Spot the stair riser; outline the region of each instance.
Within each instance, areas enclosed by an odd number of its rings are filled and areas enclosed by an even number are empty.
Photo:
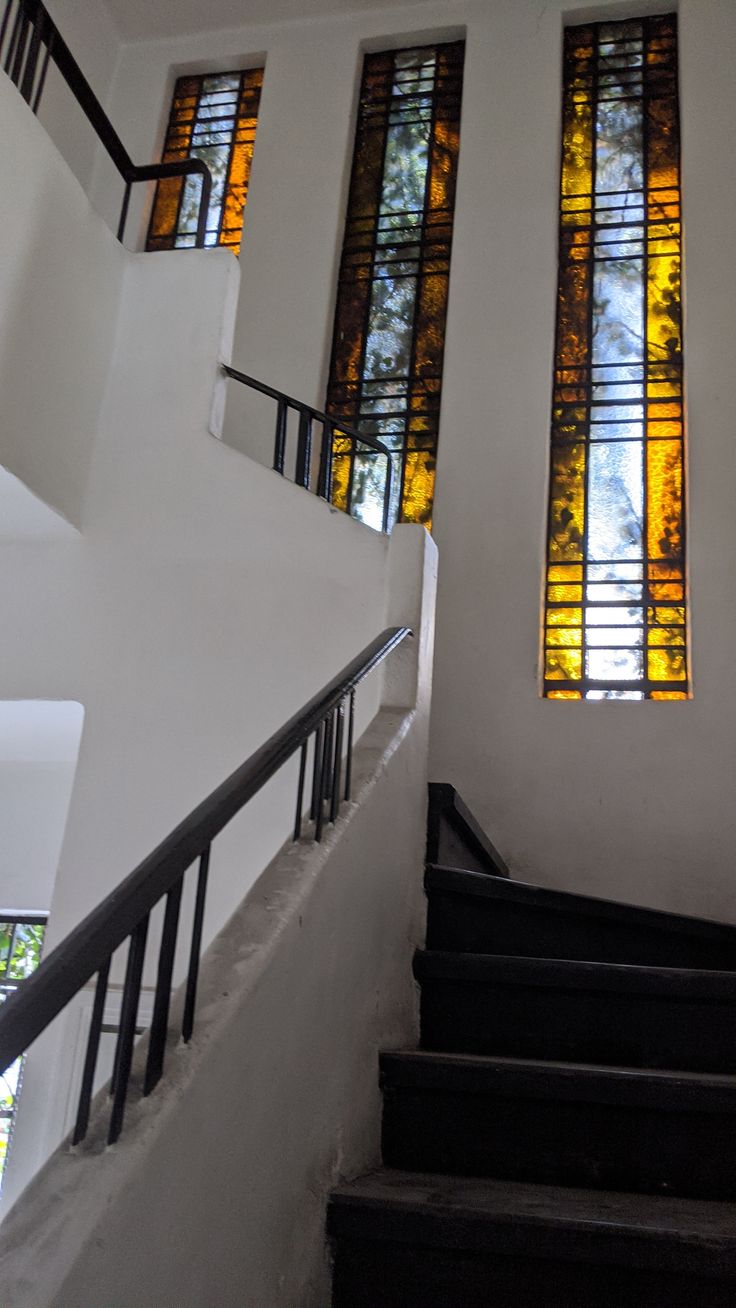
[[[521,1181],[700,1198],[736,1199],[736,1114],[667,1112],[627,1106],[502,1097],[497,1095],[402,1087],[384,1088],[383,1153],[385,1165],[404,1170],[493,1177]]]
[[[672,1000],[664,996],[611,992],[598,993],[551,986],[527,987],[521,985],[455,981],[436,978],[422,981],[421,1024],[423,1048],[431,1050],[626,1066],[734,1073],[736,1069],[736,1006],[705,999]]]
[[[727,947],[679,934],[639,927],[634,923],[612,923],[575,913],[541,911],[524,905],[430,890],[429,894],[427,940],[427,949],[533,957],[571,959],[653,966],[732,970],[736,967],[736,951]]]
[[[736,1298],[736,1283],[681,1273],[631,1269],[584,1263],[495,1255],[457,1249],[437,1249],[401,1244],[340,1239],[335,1246],[333,1308],[490,1308],[604,1308],[717,1308],[732,1308]]]

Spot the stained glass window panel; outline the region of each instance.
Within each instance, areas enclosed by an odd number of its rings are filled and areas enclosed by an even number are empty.
[[[460,42],[367,55],[364,64],[348,210],[339,279],[326,409],[351,427],[376,438],[392,451],[392,501],[389,521],[416,521],[430,526],[433,502],[456,173],[457,169],[464,44]],[[355,452],[337,435],[333,452],[333,501],[369,525],[381,527],[385,468],[383,459],[362,448]]]
[[[163,154],[163,162],[195,157],[206,162],[212,176],[212,189],[206,224],[205,246],[227,246],[237,255],[240,248],[264,69],[257,68],[234,73],[181,77],[176,84]],[[166,179],[158,183],[148,233],[147,250],[191,247],[195,245],[202,179],[194,175],[190,177]]]
[[[565,35],[558,306],[552,430],[543,693],[555,699],[680,699],[688,697],[682,381],[681,276],[676,21],[672,15],[568,28]]]

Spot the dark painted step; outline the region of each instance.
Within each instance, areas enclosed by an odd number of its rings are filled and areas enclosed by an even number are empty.
[[[456,953],[417,951],[413,970],[421,985],[421,1047],[439,1051],[641,1067],[736,1073],[736,973],[650,968],[611,964]]]
[[[494,877],[509,877],[509,871],[505,861],[453,786],[445,783],[428,783],[428,798],[426,863],[441,863],[473,870]]]
[[[532,1308],[715,1308],[732,1308],[736,1300],[736,1209],[732,1205],[490,1181],[383,1171],[339,1188],[330,1201],[327,1224],[334,1251],[333,1308]]]
[[[691,1073],[674,1073],[409,1051],[381,1056],[381,1082],[383,1090],[383,1159],[389,1168],[458,1174],[724,1200],[736,1198],[736,1077]]]
[[[428,896],[427,949],[602,961],[658,966],[704,968],[723,970],[736,969],[736,927],[531,885],[454,868],[429,866],[424,880]]]

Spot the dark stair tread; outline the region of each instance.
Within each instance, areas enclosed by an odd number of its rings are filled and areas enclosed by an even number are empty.
[[[509,1095],[517,1097],[603,1103],[636,1107],[653,1107],[663,1111],[713,1113],[736,1112],[736,1075],[702,1072],[621,1067],[598,1064],[472,1054],[448,1053],[412,1049],[383,1052],[380,1057],[381,1085],[387,1089],[397,1087],[467,1093]]]
[[[736,949],[736,925],[725,923],[712,919],[676,914],[648,907],[536,885],[513,879],[495,878],[477,872],[436,864],[427,864],[424,888],[461,895],[495,899],[505,902],[517,902],[549,912],[578,912],[587,916],[603,917],[614,922],[706,937],[720,943],[731,943]]]
[[[507,1245],[510,1252],[561,1258],[698,1272],[703,1275],[736,1277],[736,1204],[603,1191],[382,1169],[339,1187],[331,1196],[327,1227],[332,1237],[481,1250]]]
[[[736,976],[733,972],[704,969],[659,967],[617,963],[435,950],[417,950],[414,957],[414,975],[418,981],[437,979],[480,984],[507,984],[531,987],[552,987],[581,992],[615,992],[665,996],[672,999],[707,999],[723,1003],[736,1002]]]

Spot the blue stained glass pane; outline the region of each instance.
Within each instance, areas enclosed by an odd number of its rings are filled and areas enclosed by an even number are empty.
[[[591,445],[589,455],[588,529],[588,547],[590,557],[598,560],[641,557],[642,548],[643,508],[643,448],[640,442],[602,443]]]
[[[643,358],[644,347],[643,263],[640,258],[610,262],[597,262],[594,273],[592,355],[594,363],[602,363]]]

